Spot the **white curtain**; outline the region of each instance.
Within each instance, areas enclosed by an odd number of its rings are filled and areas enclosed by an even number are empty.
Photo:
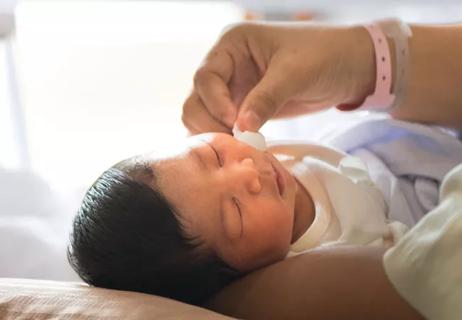
[[[75,280],[76,276],[69,267],[65,255],[72,218],[78,207],[85,190],[102,171],[123,158],[171,144],[187,135],[180,120],[182,101],[190,90],[193,72],[224,26],[239,19],[242,13],[232,4],[219,1],[201,2],[153,1],[23,1],[16,10],[16,40],[6,44],[4,37],[0,41],[0,277],[18,277],[63,280]]]
[[[2,0],[0,4],[0,277],[17,277],[62,280],[77,280],[78,278],[66,261],[66,241],[68,228],[64,226],[59,214],[65,207],[57,194],[53,192],[45,181],[31,170],[24,113],[17,67],[17,57],[15,53],[14,22],[14,12],[16,1]]]

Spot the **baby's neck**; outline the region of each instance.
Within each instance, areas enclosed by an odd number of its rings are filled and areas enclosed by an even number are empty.
[[[295,178],[297,185],[297,190],[295,200],[294,218],[293,231],[291,243],[293,243],[301,237],[306,231],[313,222],[315,215],[315,209],[313,201],[311,196],[300,182]]]

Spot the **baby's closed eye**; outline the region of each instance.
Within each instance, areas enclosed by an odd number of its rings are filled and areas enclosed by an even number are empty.
[[[230,240],[236,240],[241,238],[243,233],[243,222],[241,208],[238,198],[232,197],[229,201],[225,201],[222,207],[221,214],[223,223],[223,227],[226,235]]]

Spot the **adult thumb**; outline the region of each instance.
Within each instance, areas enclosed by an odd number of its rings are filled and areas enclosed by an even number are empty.
[[[245,131],[258,131],[263,124],[268,120],[283,106],[286,101],[290,99],[289,89],[287,86],[289,82],[284,80],[279,71],[277,75],[269,69],[260,81],[248,94],[241,105],[237,118],[236,123],[240,130]]]

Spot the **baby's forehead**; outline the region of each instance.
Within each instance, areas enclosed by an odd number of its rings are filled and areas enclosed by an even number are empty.
[[[165,148],[151,152],[144,156],[151,162],[151,166],[159,173],[166,171],[170,172],[169,176],[173,176],[181,180],[181,176],[174,174],[178,171],[182,171],[177,167],[186,162],[189,163],[198,161],[194,155],[201,148],[208,148],[210,147],[221,153],[222,151],[243,150],[245,149],[241,149],[244,144],[230,134],[213,132],[208,132],[188,137],[180,143],[174,143]],[[265,151],[256,149],[261,152]]]
[[[214,132],[207,132],[195,135],[194,135],[187,138],[188,142],[188,143],[193,144],[200,143],[200,142],[204,143],[204,142],[208,143],[213,142],[221,142],[225,141],[236,140],[232,135],[228,133]]]

